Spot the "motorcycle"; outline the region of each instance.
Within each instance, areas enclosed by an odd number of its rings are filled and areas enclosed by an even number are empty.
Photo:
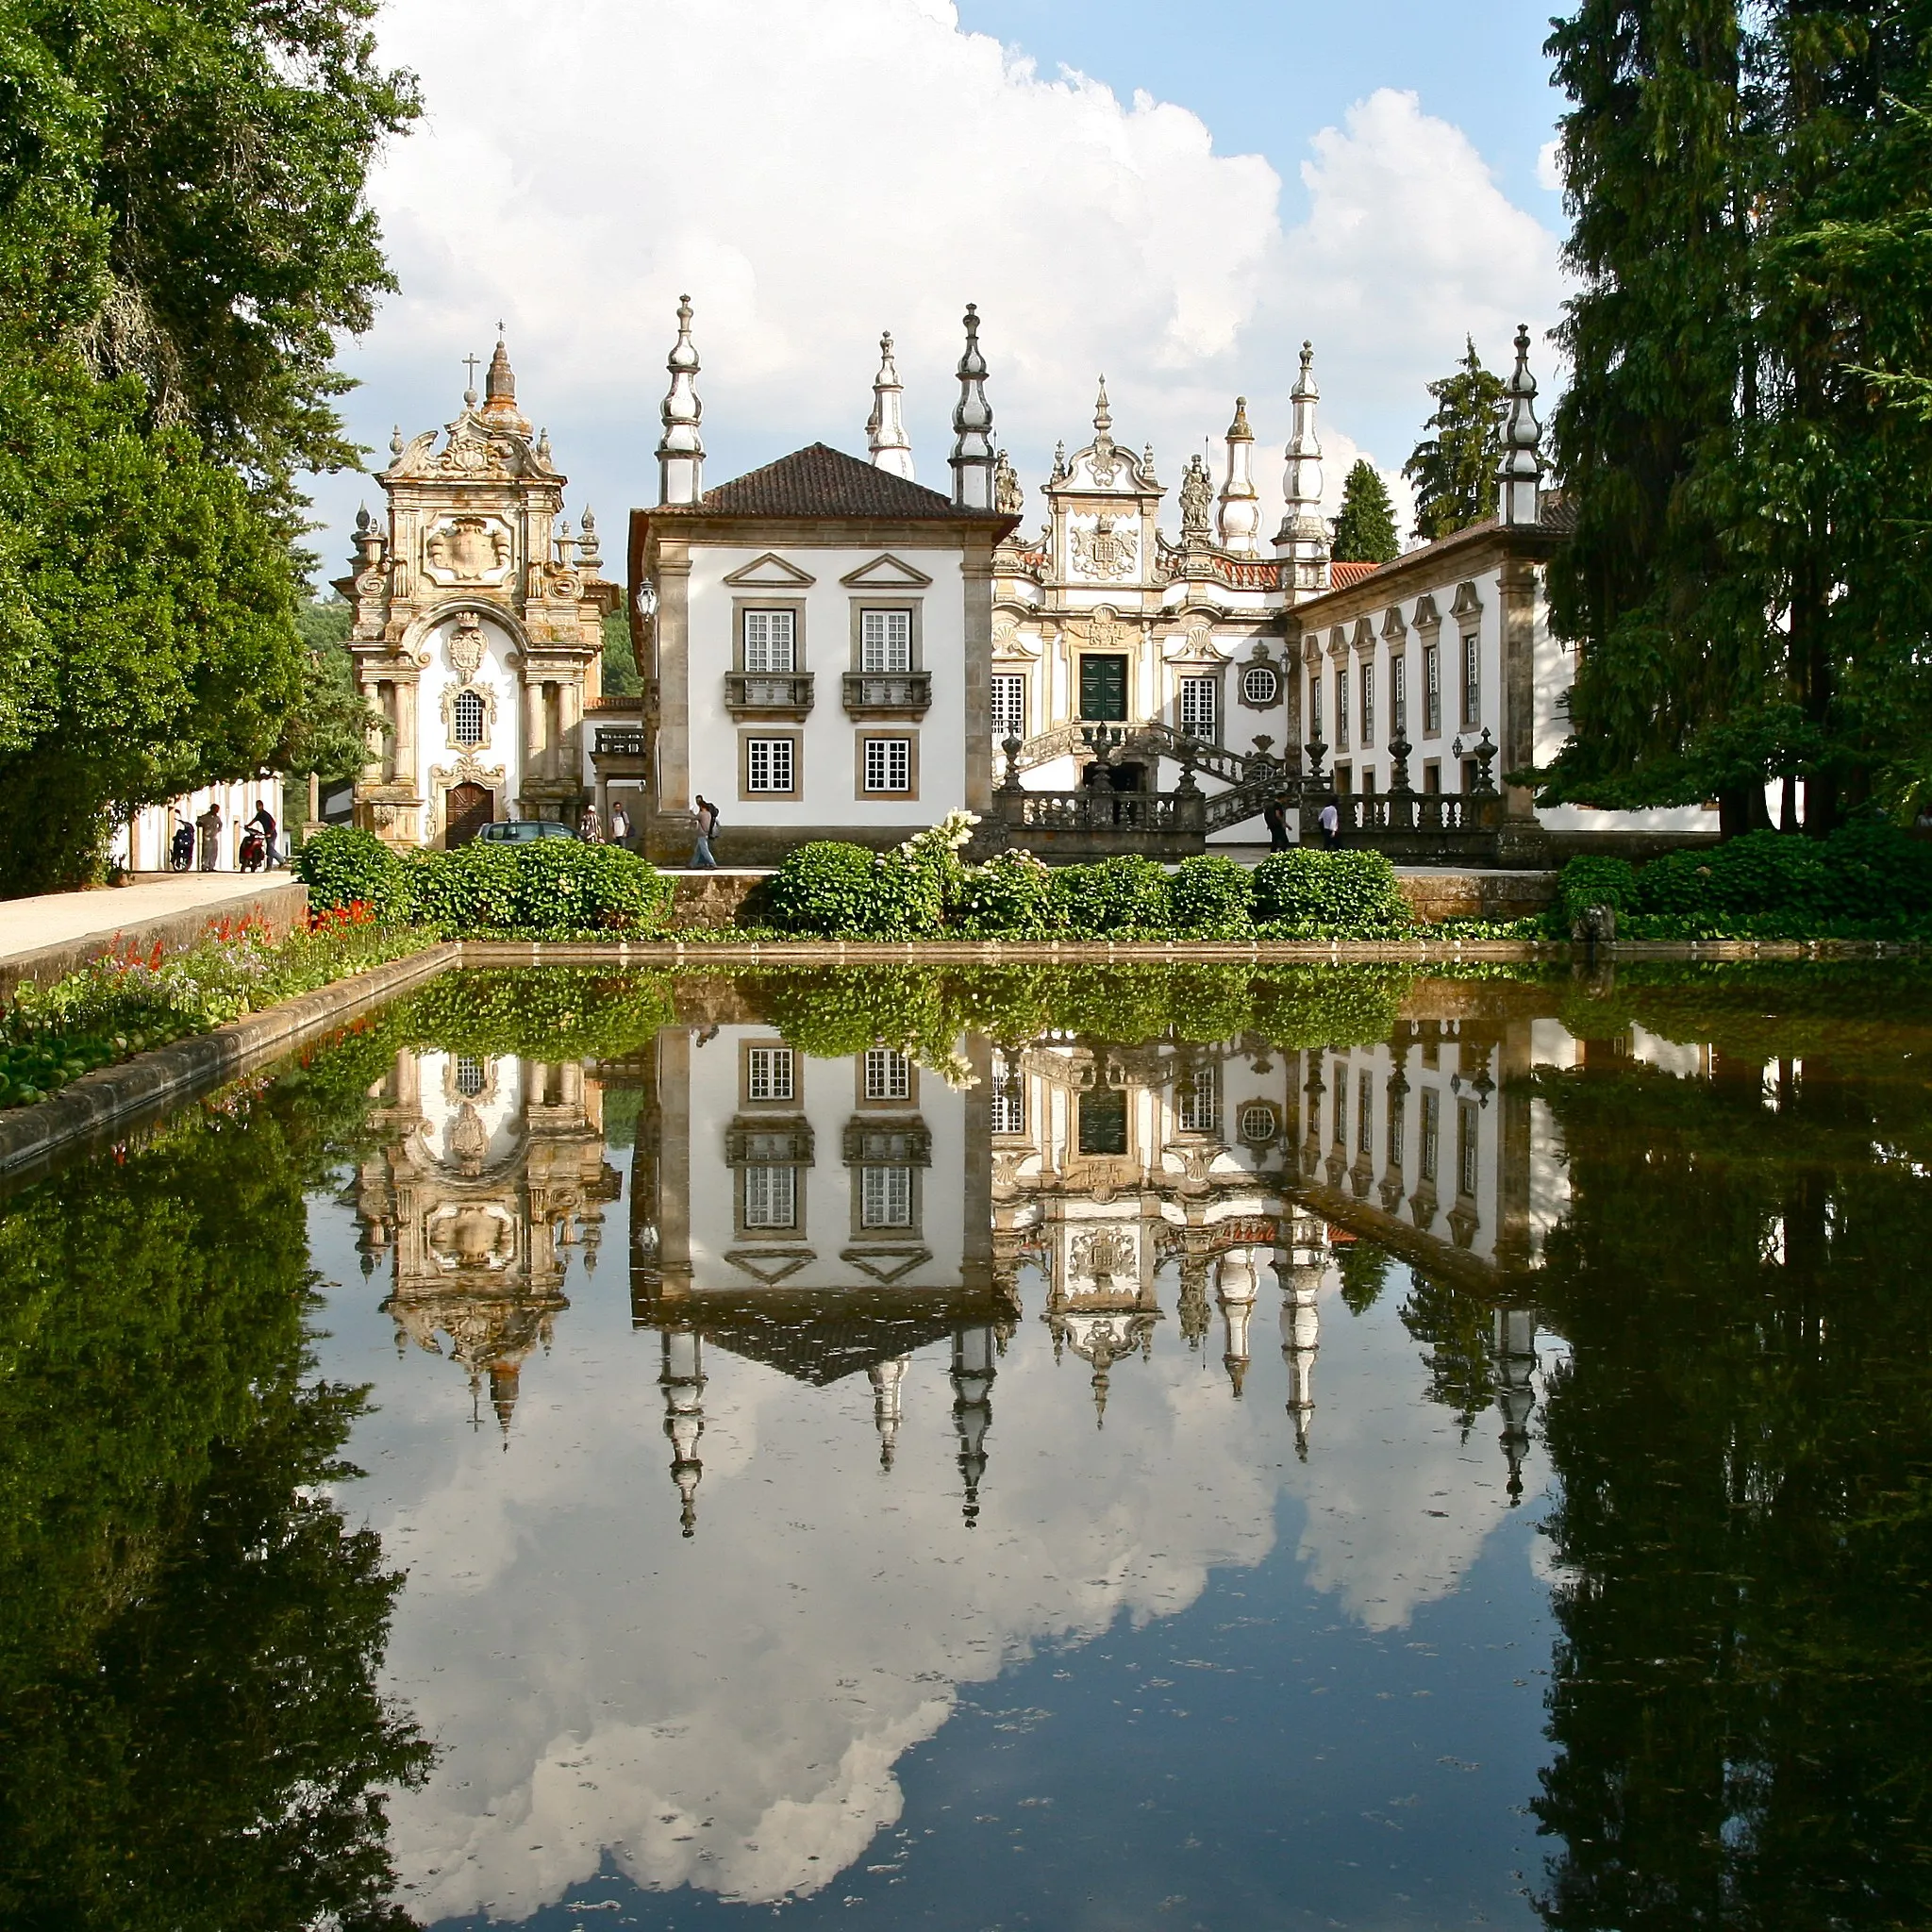
[[[195,834],[192,825],[183,824],[178,825],[172,838],[169,856],[170,869],[176,873],[185,873],[192,867],[195,849]]]
[[[244,873],[254,873],[261,871],[268,856],[263,835],[258,830],[251,828],[245,832],[239,848],[238,856],[239,869]]]

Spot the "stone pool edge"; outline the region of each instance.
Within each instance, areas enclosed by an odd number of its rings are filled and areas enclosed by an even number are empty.
[[[33,1165],[193,1094],[227,1081],[460,962],[460,943],[443,941],[297,995],[203,1034],[190,1036],[79,1077],[44,1100],[0,1113],[0,1174],[11,1180]]]
[[[791,942],[442,941],[244,1017],[82,1076],[44,1101],[0,1112],[0,1176],[10,1182],[55,1156],[238,1076],[400,992],[455,968],[592,964],[728,971],[743,966],[948,963],[1011,964],[1371,963],[1441,964],[1482,961],[1560,964],[1575,959],[1604,964],[1642,959],[1691,961],[1811,960],[1918,957],[1925,950],[1917,943],[1882,941],[1623,941],[1588,949],[1564,941],[1497,941],[1142,942],[1027,941],[868,942],[827,940]]]

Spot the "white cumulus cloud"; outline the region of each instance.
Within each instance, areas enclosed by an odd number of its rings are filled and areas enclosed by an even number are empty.
[[[1220,154],[1201,116],[1141,92],[1125,101],[1084,75],[1043,75],[1023,55],[961,28],[941,0],[709,0],[698,7],[643,0],[393,0],[380,20],[383,54],[422,75],[426,120],[387,155],[373,188],[402,288],[347,365],[366,385],[347,405],[358,434],[380,449],[393,422],[410,432],[453,414],[464,379],[458,359],[506,322],[526,409],[549,426],[576,506],[591,500],[613,531],[625,506],[654,499],[657,415],[677,295],[694,298],[712,481],[819,438],[861,453],[879,330],[894,331],[921,477],[943,488],[963,304],[981,306],[999,436],[1035,484],[1058,439],[1082,440],[1097,374],[1108,375],[1120,440],[1154,442],[1171,486],[1187,456],[1224,430],[1234,393],[1245,391],[1261,445],[1258,476],[1274,508],[1298,341],[1316,339],[1333,497],[1358,444],[1394,470],[1424,410],[1421,384],[1448,366],[1469,330],[1493,361],[1520,316],[1539,326],[1554,309],[1556,239],[1506,199],[1467,138],[1406,94],[1378,92],[1315,139],[1306,223],[1284,228],[1280,176],[1263,156]],[[363,482],[341,478],[318,491],[333,563]]]

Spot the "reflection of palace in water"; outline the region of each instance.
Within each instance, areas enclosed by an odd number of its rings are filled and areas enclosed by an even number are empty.
[[[659,1333],[658,1376],[683,1530],[694,1533],[702,1476],[707,1350],[724,1349],[817,1387],[866,1374],[884,1468],[894,1465],[908,1361],[932,1342],[950,1342],[953,1434],[965,1524],[974,1524],[988,1470],[998,1359],[1032,1298],[1058,1357],[1083,1364],[1098,1424],[1119,1378],[1158,1345],[1216,1352],[1232,1399],[1250,1393],[1255,1317],[1274,1306],[1298,1453],[1319,1444],[1317,1374],[1324,1298],[1339,1285],[1350,1243],[1364,1238],[1487,1309],[1487,1374],[1515,1495],[1535,1393],[1533,1277],[1538,1234],[1560,1208],[1560,1154],[1519,1081],[1548,1022],[1493,1018],[1497,1004],[1445,988],[1374,1047],[1283,1051],[1257,1038],[1124,1047],[1072,1034],[967,1043],[947,1078],[884,1046],[839,1058],[810,1058],[758,1016],[746,995],[711,986],[687,989],[688,1016],[633,1058],[583,1065],[431,1053],[401,1053],[376,1098],[384,1151],[363,1163],[357,1191],[366,1271],[390,1253],[397,1340],[453,1357],[508,1427],[521,1364],[568,1306],[563,1284],[573,1251],[594,1270],[605,1206],[619,1197],[620,1174],[605,1158],[604,1111],[616,1092],[637,1118],[627,1211],[632,1321]]]
[[[594,1271],[605,1205],[618,1198],[620,1176],[605,1162],[599,1086],[577,1062],[548,1065],[517,1058],[402,1051],[377,1091],[370,1124],[385,1136],[381,1151],[361,1163],[355,1194],[365,1274],[391,1253],[393,1283],[384,1307],[395,1323],[398,1346],[450,1354],[478,1392],[485,1381],[499,1423],[508,1430],[518,1394],[521,1364],[539,1342],[547,1346],[556,1317],[570,1306],[563,1292],[568,1256],[575,1249]]]

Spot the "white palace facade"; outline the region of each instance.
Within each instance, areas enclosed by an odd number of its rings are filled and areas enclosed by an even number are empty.
[[[505,344],[445,431],[392,440],[385,522],[360,518],[348,595],[360,688],[384,721],[357,792],[358,820],[399,846],[458,843],[491,818],[575,819],[623,803],[648,856],[675,864],[690,854],[699,793],[721,808],[723,864],[770,864],[805,839],[841,838],[883,849],[958,808],[981,817],[980,849],[1018,844],[1053,859],[1133,850],[1162,858],[1259,839],[1263,807],[1284,801],[1292,831],[1336,795],[1347,836],[1400,856],[1537,863],[1582,841],[1715,830],[1711,813],[1539,812],[1508,774],[1552,758],[1565,737],[1573,656],[1550,632],[1543,573],[1566,528],[1563,499],[1547,489],[1525,329],[1517,335],[1496,515],[1380,566],[1330,560],[1312,348],[1305,342],[1291,391],[1281,525],[1265,538],[1247,400],[1237,396],[1215,470],[1195,455],[1176,478],[1174,530],[1153,448],[1120,441],[1103,380],[1087,441],[1054,458],[1041,523],[1027,527],[1024,490],[995,437],[976,310],[967,309],[947,491],[917,482],[891,336],[883,337],[863,458],[817,442],[708,489],[693,308],[686,298],[669,359],[655,505],[631,511],[625,590],[606,576],[591,512],[573,536],[548,440],[522,414]],[[604,616],[625,608],[644,690],[625,698],[601,691]]]

